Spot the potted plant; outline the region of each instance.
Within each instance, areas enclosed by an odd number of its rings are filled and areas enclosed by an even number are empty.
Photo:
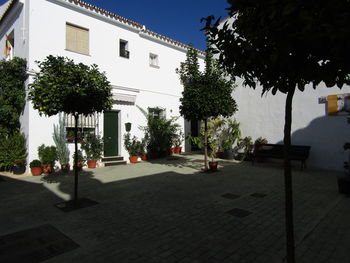
[[[128,131],[124,136],[124,146],[125,148],[128,152],[130,156],[129,157],[130,162],[133,163],[137,163],[138,161],[138,156],[142,154],[143,151],[142,146],[142,142],[138,140],[136,136],[133,136],[132,140],[130,137],[132,137]]]
[[[43,173],[46,174],[52,173],[53,169],[54,171],[54,166],[55,162],[57,159],[57,151],[55,146],[45,146],[43,143],[42,145],[38,147],[38,155],[41,162],[43,166]]]
[[[253,143],[252,138],[249,136],[245,137],[238,140],[237,147],[237,158],[242,161],[242,160],[246,160],[247,161],[251,160],[252,152],[254,146]]]
[[[222,142],[223,154],[224,159],[233,159],[234,157],[234,153],[232,147],[233,147],[233,143],[231,139],[224,139]]]
[[[6,139],[6,141],[8,144],[6,147],[9,154],[8,159],[12,161],[12,172],[15,174],[22,174],[25,172],[26,168],[26,160],[27,156],[26,141],[25,137],[23,133],[16,132],[11,136]]]
[[[31,170],[31,172],[33,176],[37,176],[42,174],[42,162],[41,164],[40,160],[36,159],[29,163]]]
[[[209,161],[209,171],[214,172],[212,171],[217,171],[218,163],[217,161],[214,161],[215,156],[216,158],[216,153],[218,149],[218,146],[216,140],[212,138],[209,138],[208,141],[209,146],[211,150],[210,155],[212,159],[213,160]]]
[[[226,121],[226,126],[222,131],[222,140],[221,145],[224,151],[222,156],[226,159],[234,159],[234,155],[233,146],[237,139],[238,140],[241,135],[241,132],[239,126],[240,125],[237,121],[233,119],[230,119]]]
[[[141,160],[148,160],[148,155],[146,151],[147,139],[145,136],[141,141],[140,150],[140,156]]]
[[[173,142],[175,147],[174,148],[174,154],[181,154],[182,150],[182,147],[181,146],[184,140],[184,133],[180,130],[178,130],[178,132],[174,137]]]
[[[19,174],[23,174],[25,172],[26,168],[26,160],[24,159],[16,159],[15,161],[14,159],[13,166],[13,173],[19,175]]]
[[[93,134],[89,133],[84,139],[81,144],[81,149],[85,151],[85,153],[87,161],[88,168],[96,168],[96,164],[99,159],[101,158],[103,149],[103,142],[102,138],[98,135]]]
[[[78,150],[77,153],[78,169],[78,171],[81,171],[84,165],[85,159],[81,150]],[[75,162],[75,153],[73,156],[74,164]]]
[[[67,173],[68,172],[70,167],[69,163],[69,159],[70,153],[68,147],[66,143],[66,132],[64,124],[64,120],[61,116],[59,119],[59,124],[54,126],[53,140],[54,140],[56,147],[57,158],[61,166],[61,169],[63,173]]]

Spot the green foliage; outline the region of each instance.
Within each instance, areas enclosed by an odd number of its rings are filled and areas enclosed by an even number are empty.
[[[225,150],[231,150],[233,146],[233,145],[241,136],[241,132],[239,127],[240,125],[237,121],[233,119],[228,119],[230,120],[227,120],[225,128],[222,131],[222,135],[221,133],[222,139],[222,148]]]
[[[0,135],[7,135],[18,131],[20,127],[19,119],[25,105],[25,98],[26,94],[25,89],[25,82],[27,78],[26,67],[26,60],[18,57],[14,57],[13,59],[8,61],[2,60],[0,62]]]
[[[11,135],[3,135],[0,139],[0,168],[4,169],[8,169],[15,163],[21,162],[19,161],[22,160],[26,161],[25,160],[27,156],[25,135],[22,133],[16,132]]]
[[[45,164],[50,164],[54,165],[54,164],[57,159],[57,151],[55,146],[46,146],[43,144],[38,147],[38,155],[40,160],[42,164],[47,165]]]
[[[206,52],[206,69],[204,73],[199,71],[197,53],[195,49],[189,47],[187,54],[187,58],[185,62],[181,63],[180,67],[177,71],[184,86],[184,90],[180,99],[180,113],[188,120],[205,120],[211,118],[215,118],[219,116],[231,116],[237,109],[235,101],[232,97],[233,83],[225,78],[225,73],[219,68],[210,51]]]
[[[139,107],[139,108],[146,118],[147,120],[147,125],[143,127],[139,127],[145,132],[145,139],[147,142],[147,148],[148,152],[152,152],[165,151],[172,147],[174,139],[178,134],[178,130],[180,129],[180,125],[176,122],[177,118],[173,118],[169,119],[153,117],[151,114],[149,114],[143,109]]]
[[[181,146],[182,142],[183,144],[184,138],[184,134],[180,128],[173,134],[172,145],[177,147]]]
[[[86,135],[81,144],[81,149],[85,151],[87,161],[88,160],[97,160],[101,158],[103,149],[103,141],[101,137],[101,136],[90,133]]]
[[[263,93],[271,89],[274,95],[278,90],[285,93],[297,86],[302,92],[307,83],[312,83],[314,88],[323,80],[328,87],[336,86],[341,87],[345,84],[350,84],[350,64],[348,48],[348,39],[350,39],[350,17],[349,13],[350,2],[346,0],[341,0],[334,2],[326,0],[286,0],[282,2],[278,0],[261,1],[257,0],[248,1],[242,0],[230,1],[229,14],[234,18],[227,21],[221,29],[217,28],[219,21],[212,25],[213,17],[207,17],[206,30],[210,43],[219,55],[219,61],[232,76],[238,76],[243,78],[246,85],[255,88],[257,80],[263,86]]]
[[[64,122],[64,118],[61,116],[59,116],[59,124],[57,125],[54,124],[54,128],[53,139],[56,146],[57,158],[61,165],[64,164],[68,164],[69,160],[70,152],[66,143],[66,132]]]
[[[83,155],[82,151],[80,150],[78,150],[77,153],[77,162],[80,163],[84,163],[86,160]],[[73,157],[74,161],[75,163],[75,153]]]
[[[251,136],[246,136],[248,137],[240,138],[238,141],[237,146],[237,150],[239,151],[243,151],[243,155],[241,156],[241,160],[243,160],[250,156],[252,154],[253,148],[254,147],[253,142]]]
[[[267,139],[262,137],[259,137],[255,140],[254,145],[267,144],[268,142],[268,140]]]
[[[136,136],[133,136],[132,140],[129,132],[127,132],[124,136],[124,146],[125,148],[128,152],[130,156],[138,156],[144,153],[144,146],[142,141],[138,140]]]
[[[30,165],[30,168],[39,167],[43,166],[42,165],[41,161],[37,159],[36,159],[32,161],[31,161],[29,165]]]
[[[61,57],[48,56],[44,61],[38,63],[40,70],[35,76],[29,93],[29,97],[33,103],[33,107],[38,110],[40,114],[45,114],[49,116],[55,115],[60,112],[64,112],[68,114],[82,114],[86,115],[110,109],[112,105],[112,100],[111,87],[104,73],[100,73],[97,65],[88,66],[81,63],[77,64],[72,60],[67,58]]]

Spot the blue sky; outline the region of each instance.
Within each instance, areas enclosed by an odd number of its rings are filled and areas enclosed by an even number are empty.
[[[199,30],[204,26],[200,22],[200,18],[212,15],[216,17],[222,16],[224,19],[227,15],[227,10],[224,9],[230,5],[224,0],[178,0],[174,1],[160,0],[154,0],[150,1],[144,0],[118,1],[96,0],[87,0],[83,1],[107,10],[139,23],[143,24],[149,29],[156,32],[186,44],[191,42],[197,49],[205,50],[206,47],[205,38],[202,31]],[[4,0],[0,0],[1,4],[5,2]]]

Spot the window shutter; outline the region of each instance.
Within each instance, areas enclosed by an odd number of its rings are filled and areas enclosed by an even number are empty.
[[[89,55],[89,30],[76,26],[70,24],[66,24],[66,49],[69,50],[80,53]]]

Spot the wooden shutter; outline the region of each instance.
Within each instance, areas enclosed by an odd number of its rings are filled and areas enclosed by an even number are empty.
[[[79,27],[71,24],[66,24],[66,49],[72,51],[84,54],[89,54],[89,30],[84,28]]]

